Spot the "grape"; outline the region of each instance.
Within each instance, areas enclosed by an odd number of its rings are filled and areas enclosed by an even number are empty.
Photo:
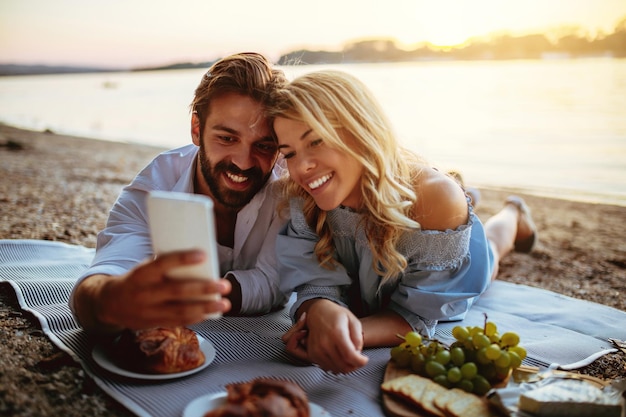
[[[445,374],[440,374],[442,375],[438,375],[433,378],[433,381],[447,388],[449,388],[453,385],[448,381],[447,375]]]
[[[504,347],[511,347],[516,346],[518,345],[520,340],[519,335],[513,332],[505,332],[501,337],[501,345]]]
[[[486,354],[487,348],[481,348],[481,349],[475,352],[475,357],[476,361],[480,364],[485,364],[490,363],[491,360],[486,356]]]
[[[471,362],[467,362],[461,366],[460,370],[464,379],[472,380],[477,374],[478,372],[478,368],[475,363]]]
[[[452,383],[456,383],[460,381],[461,380],[463,376],[461,371],[459,367],[455,366],[447,370],[447,377],[448,381]]]
[[[457,387],[469,393],[473,392],[474,388],[474,385],[472,381],[468,379],[463,379],[458,383]]]
[[[412,347],[418,347],[420,346],[422,342],[422,338],[420,334],[419,333],[415,331],[410,331],[412,332],[408,332],[405,336],[405,342],[411,346]]]
[[[469,337],[469,332],[466,327],[460,326],[455,326],[452,331],[452,334],[455,339],[459,341],[463,341]]]
[[[477,326],[474,326],[469,329],[469,331],[471,336],[473,336],[480,333],[481,334],[483,333],[483,329],[482,328]]]
[[[485,355],[488,359],[493,361],[498,359],[500,356],[502,352],[499,345],[498,345],[494,343],[490,345],[486,348]]]
[[[444,365],[434,360],[431,360],[426,362],[425,367],[426,374],[432,378],[436,377],[438,375],[446,374],[446,369]]]
[[[473,338],[472,336],[468,336],[463,342],[463,347],[468,350],[473,350],[474,348],[473,342]]]
[[[411,357],[411,353],[409,350],[403,349],[397,353],[395,358],[394,359],[395,362],[397,366],[401,368],[405,368],[409,366],[410,365]]]
[[[460,366],[464,364],[466,360],[465,359],[465,354],[462,348],[458,347],[454,347],[450,349],[450,357],[453,364],[457,366]]]
[[[425,365],[426,360],[423,354],[419,353],[412,355],[410,363],[410,366],[413,371],[414,372],[418,374],[423,374],[424,373]]]
[[[495,365],[499,367],[509,367],[510,363],[510,359],[509,352],[505,351],[501,351],[501,353],[499,357],[494,361]]]
[[[491,385],[486,378],[480,375],[477,375],[472,381],[472,382],[474,386],[473,392],[479,395],[484,395],[491,389]]]
[[[478,333],[472,337],[472,341],[474,348],[478,349],[489,346],[491,344],[490,340],[487,336],[482,333]]]
[[[525,359],[527,354],[526,349],[521,346],[517,345],[516,346],[510,347],[508,348],[509,352],[513,352],[517,354],[521,360]]]
[[[495,323],[491,322],[487,322],[485,325],[484,332],[485,335],[489,337],[497,333],[497,327]]]
[[[522,361],[517,353],[513,351],[509,351],[508,353],[510,358],[510,367],[514,369],[518,368],[521,364]]]
[[[435,360],[445,366],[446,365],[450,362],[451,358],[451,356],[450,351],[446,350],[442,350],[437,352],[435,356]]]
[[[395,362],[395,359],[401,354],[399,353],[405,350],[403,346],[399,345],[392,347],[390,351],[390,356]]]

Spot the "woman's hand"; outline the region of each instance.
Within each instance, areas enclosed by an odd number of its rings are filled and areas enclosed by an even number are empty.
[[[368,362],[368,358],[361,353],[363,346],[363,337],[361,324],[358,318],[347,309],[329,300],[323,299],[316,299],[309,304],[305,317],[300,319],[283,337],[288,352],[300,359],[314,363],[324,370],[337,373],[348,373],[360,368]]]

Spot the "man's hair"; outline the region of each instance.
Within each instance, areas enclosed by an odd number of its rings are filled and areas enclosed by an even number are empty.
[[[235,93],[247,96],[267,107],[273,90],[277,87],[285,85],[287,81],[283,71],[273,68],[271,63],[261,54],[250,52],[245,52],[228,56],[221,59],[212,65],[204,76],[195,91],[193,100],[190,106],[192,111],[198,114],[201,130],[205,129],[204,125],[212,99],[225,93]]]

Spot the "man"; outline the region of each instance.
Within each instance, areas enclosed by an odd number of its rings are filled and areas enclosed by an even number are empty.
[[[279,174],[277,146],[264,112],[272,89],[287,82],[284,75],[259,54],[243,53],[227,57],[215,63],[203,78],[196,90],[192,104],[191,133],[193,144],[160,154],[124,189],[110,212],[106,227],[98,236],[95,258],[90,268],[76,283],[70,299],[70,306],[80,324],[87,331],[102,334],[116,333],[125,328],[140,329],[158,326],[175,326],[195,323],[214,313],[261,314],[283,305],[288,297],[279,291],[274,240],[283,223],[277,213],[271,183]],[[198,250],[165,255],[154,258],[146,214],[146,197],[151,190],[164,190],[207,195],[214,200],[220,269],[224,277],[216,281],[167,279],[167,271],[178,266],[201,262],[206,255]],[[226,296],[220,300],[197,301],[201,296],[216,293]]]

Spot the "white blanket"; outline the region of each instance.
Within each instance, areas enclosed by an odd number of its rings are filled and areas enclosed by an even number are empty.
[[[202,395],[223,391],[227,383],[248,380],[258,376],[271,376],[294,380],[305,389],[311,401],[323,407],[333,416],[383,416],[379,388],[389,356],[389,349],[368,349],[369,364],[359,371],[346,375],[332,375],[312,366],[303,366],[292,361],[285,353],[280,337],[290,324],[287,313],[282,311],[255,318],[229,317],[201,323],[191,327],[214,345],[217,352],[215,360],[201,372],[180,379],[157,381],[145,381],[118,376],[99,367],[92,358],[93,343],[76,323],[67,305],[68,298],[75,280],[89,264],[94,254],[92,249],[55,242],[30,240],[0,240],[0,281],[7,281],[13,286],[22,308],[35,314],[47,336],[60,348],[74,357],[105,392],[139,416],[181,416],[186,404]],[[528,357],[523,363],[544,368],[553,363],[568,363],[577,361],[611,346],[607,338],[626,339],[626,312],[601,305],[571,298],[540,289],[496,281],[472,309],[463,324],[482,325],[485,313],[503,330],[513,330],[520,334],[522,345],[528,349]],[[439,323],[437,337],[445,341],[451,340],[451,329],[460,322]]]

